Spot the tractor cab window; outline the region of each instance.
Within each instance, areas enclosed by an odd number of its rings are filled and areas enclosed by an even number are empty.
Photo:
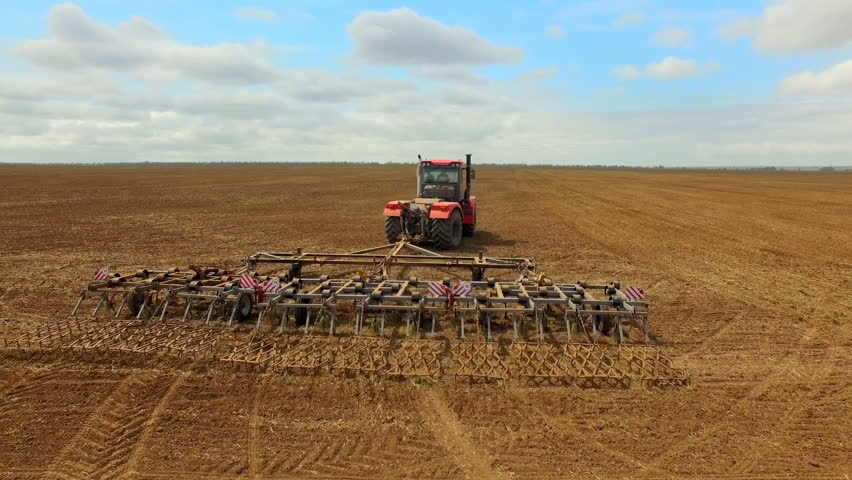
[[[429,184],[454,184],[459,182],[459,176],[460,172],[458,167],[440,166],[428,166],[424,168],[424,183]]]

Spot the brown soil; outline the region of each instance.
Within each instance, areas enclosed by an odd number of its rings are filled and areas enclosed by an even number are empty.
[[[0,479],[63,478],[674,478],[849,478],[852,474],[852,335],[849,330],[852,307],[852,179],[848,174],[642,171],[482,168],[475,186],[481,207],[477,236],[463,243],[463,251],[505,256],[533,256],[555,280],[622,281],[645,287],[652,305],[651,329],[691,378],[689,388],[588,390],[562,387],[438,384],[171,368],[167,365],[136,367],[12,355],[0,355]],[[381,211],[384,201],[411,196],[413,167],[137,167],[30,167],[0,166],[0,327],[8,338],[66,307],[98,265],[111,265],[124,272],[145,266],[183,266],[193,263],[232,263],[262,249],[350,250],[384,243]]]

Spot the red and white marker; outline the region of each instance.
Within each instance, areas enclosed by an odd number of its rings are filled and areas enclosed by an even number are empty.
[[[97,269],[94,275],[94,279],[100,281],[104,281],[110,278],[111,274],[110,276],[109,269],[106,267],[102,267]]]
[[[446,288],[441,282],[428,282],[427,289],[429,295],[434,296],[446,296]]]
[[[261,284],[262,290],[266,293],[272,293],[277,292],[280,288],[280,282],[278,278],[272,278],[267,280]]]
[[[453,287],[453,294],[456,296],[465,296],[471,293],[472,289],[471,283],[467,282],[462,283],[458,284]]]
[[[631,300],[643,300],[645,297],[645,293],[643,289],[635,286],[628,286],[625,291],[626,296]]]
[[[246,288],[252,288],[256,287],[259,283],[255,277],[251,275],[247,274],[243,274],[240,278],[240,283],[241,287]]]

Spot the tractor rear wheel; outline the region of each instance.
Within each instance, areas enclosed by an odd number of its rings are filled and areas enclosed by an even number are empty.
[[[461,215],[458,210],[454,210],[449,218],[445,219],[433,219],[431,223],[431,238],[437,248],[447,250],[457,248],[460,244],[462,236],[462,232],[463,228]]]
[[[387,241],[390,243],[395,243],[399,241],[402,235],[403,231],[401,221],[403,217],[385,217],[385,230]]]

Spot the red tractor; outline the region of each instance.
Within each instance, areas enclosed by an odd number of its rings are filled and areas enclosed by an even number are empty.
[[[467,154],[465,163],[460,160],[433,160],[423,159],[418,155],[419,160],[417,173],[418,195],[414,200],[388,202],[384,210],[386,238],[392,244],[405,236],[416,241],[431,241],[438,249],[453,249],[459,246],[462,236],[473,236],[476,224],[476,197],[471,195],[471,180],[475,179],[471,164],[471,154]]]

